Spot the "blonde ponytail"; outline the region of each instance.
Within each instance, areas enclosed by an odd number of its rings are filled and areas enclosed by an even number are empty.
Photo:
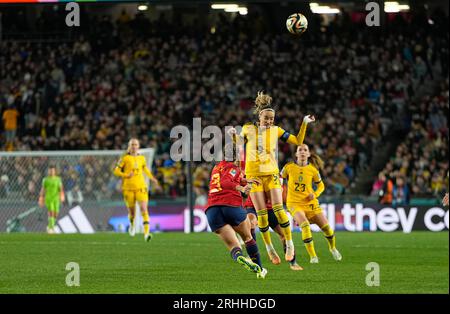
[[[263,94],[265,93],[261,91],[259,91],[255,100],[255,106],[254,113],[258,115],[264,110],[267,109],[274,110],[272,106],[272,97],[267,94]]]

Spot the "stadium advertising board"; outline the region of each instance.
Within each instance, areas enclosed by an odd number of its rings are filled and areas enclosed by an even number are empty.
[[[321,205],[327,217],[332,228],[338,231],[361,232],[373,232],[377,231],[386,232],[400,231],[406,233],[418,230],[436,232],[449,230],[449,210],[439,206],[404,206],[395,208],[378,204],[348,203],[325,203]],[[63,207],[57,223],[57,233],[90,233],[102,231],[126,232],[129,222],[121,202],[112,202],[105,204],[87,202],[73,207]],[[151,204],[150,211],[151,218],[150,223],[151,230],[155,232],[175,231],[182,232],[189,232],[190,224],[189,210],[184,203],[176,202],[166,202],[162,204]],[[21,231],[34,232],[44,231],[46,222],[43,218],[43,213],[36,213],[23,219],[19,222],[15,219],[1,219],[0,231],[17,232]],[[210,231],[203,207],[197,207],[194,212],[195,221],[194,226],[196,232]],[[312,225],[312,231],[319,231],[318,226]],[[300,232],[299,227],[294,224],[294,232]],[[16,215],[21,213],[18,208]]]
[[[342,204],[328,203],[330,204],[321,204],[332,228],[339,231],[361,232],[366,231],[374,232],[379,231],[387,232],[400,231],[407,233],[418,230],[429,231],[435,231],[433,232],[448,230],[449,226],[449,212],[441,207],[401,207],[395,208],[377,205],[365,205],[361,203],[352,204],[348,203]],[[320,231],[316,225],[312,226],[312,231]],[[298,226],[295,226],[294,231],[300,231]]]
[[[400,231],[406,233],[418,230],[438,232],[449,229],[449,210],[442,207],[410,206],[394,208],[377,204],[366,205],[361,203],[352,204],[348,203],[339,204],[335,203],[321,204],[333,229],[340,231],[360,232],[367,231],[378,231],[387,232]],[[170,214],[158,212],[153,213],[151,224],[153,230],[168,231],[180,231],[189,232],[190,221],[189,220],[189,211],[185,206],[181,205],[178,213],[173,207]],[[202,208],[198,208],[194,210],[195,224],[195,232],[209,231],[206,216]],[[319,231],[318,226],[313,226],[313,231]],[[126,216],[123,214],[123,222],[126,223]],[[294,231],[299,231],[298,226],[295,226]]]

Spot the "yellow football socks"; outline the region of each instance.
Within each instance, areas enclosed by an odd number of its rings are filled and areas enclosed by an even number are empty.
[[[263,240],[267,247],[268,245],[272,246],[271,237],[269,230],[269,223],[267,209],[262,209],[257,211],[258,222],[258,226],[262,236]]]
[[[144,233],[145,235],[149,234],[150,230],[149,219],[150,221],[148,211],[142,211],[143,223],[144,229]]]
[[[286,241],[290,241],[292,240],[292,236],[289,219],[284,209],[282,204],[275,204],[273,205],[273,209],[275,216],[276,216],[280,226],[282,228]]]
[[[133,212],[132,214],[131,211],[129,211],[128,216],[129,220],[131,225],[134,225],[134,221],[135,217]]]
[[[329,224],[324,225],[322,228],[323,233],[327,240],[328,241],[329,249],[332,250],[336,248],[335,238],[333,229],[329,226]]]
[[[305,245],[307,251],[310,257],[310,258],[315,257],[317,256],[315,251],[310,224],[307,220],[300,225],[300,226],[302,233],[302,239]]]

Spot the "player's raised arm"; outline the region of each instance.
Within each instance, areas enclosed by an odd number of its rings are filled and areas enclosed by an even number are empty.
[[[308,123],[314,122],[315,120],[314,116],[310,115],[308,115],[304,117],[304,118],[297,136],[295,136],[289,133],[281,128],[280,127],[278,132],[279,132],[278,136],[283,140],[288,143],[294,145],[298,145],[296,146],[303,144],[306,133],[306,131]]]

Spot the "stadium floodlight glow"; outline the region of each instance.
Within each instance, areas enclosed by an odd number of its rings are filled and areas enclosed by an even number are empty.
[[[336,14],[340,13],[340,10],[337,8],[333,8],[329,6],[324,6],[320,5],[317,3],[311,3],[309,4],[310,8],[311,12],[312,12],[315,14]]]
[[[248,12],[247,8],[245,7],[232,7],[224,9],[225,12],[231,13],[238,12],[242,15],[246,15]]]
[[[224,9],[225,12],[233,13],[234,12],[239,12],[239,7],[232,7]]]
[[[242,15],[247,15],[248,13],[248,9],[245,7],[240,7],[239,10],[239,14]]]
[[[385,2],[384,7],[384,11],[387,13],[397,13],[403,11],[409,11],[410,7],[409,5],[403,4],[399,4],[398,2],[392,1],[393,2],[389,1],[390,2]]]
[[[239,7],[238,4],[212,4],[211,7],[213,9],[221,9],[225,10],[235,8],[237,9]],[[234,11],[232,12],[236,12],[238,11]]]
[[[148,8],[148,6],[146,5],[139,5],[138,8],[139,11],[146,11]]]

